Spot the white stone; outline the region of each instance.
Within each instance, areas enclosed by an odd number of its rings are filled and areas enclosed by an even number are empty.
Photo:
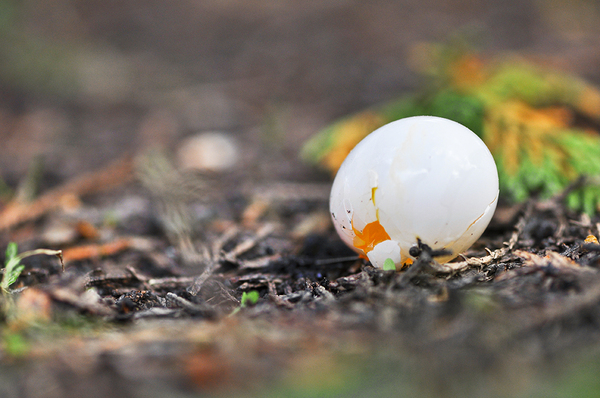
[[[186,169],[193,169],[217,171],[225,171],[232,168],[237,162],[239,158],[239,152],[237,143],[234,138],[225,133],[219,132],[206,132],[188,138],[181,143],[177,152],[177,156],[180,167]]]

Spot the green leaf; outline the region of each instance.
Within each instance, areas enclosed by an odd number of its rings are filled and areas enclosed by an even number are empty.
[[[18,247],[16,243],[14,242],[10,242],[7,247],[6,252],[5,266],[7,265],[9,261],[17,256],[18,251]]]
[[[259,294],[257,290],[253,290],[248,292],[243,292],[241,299],[240,307],[243,308],[247,306],[248,304],[253,305],[257,303],[259,298]]]
[[[444,90],[432,97],[426,106],[425,111],[421,113],[424,114],[446,118],[457,122],[465,126],[482,138],[483,132],[483,124],[485,111],[483,102],[476,97],[459,93],[453,90]]]
[[[383,266],[383,270],[386,271],[395,271],[396,269],[394,261],[390,258],[388,258],[384,261]]]
[[[23,266],[25,265],[18,265],[18,266],[10,270],[7,269],[8,274],[7,281],[7,287],[10,286],[15,283],[18,278],[25,267]]]
[[[240,306],[234,309],[229,316],[233,316],[238,313],[241,309],[246,307],[249,305],[253,305],[257,303],[259,299],[259,295],[258,291],[254,290],[247,292],[243,292],[242,295],[240,302]]]
[[[41,254],[58,256],[64,269],[64,264],[62,258],[62,251],[58,250],[38,249],[24,252],[18,255],[18,248],[16,243],[10,242],[7,247],[6,254],[4,273],[0,282],[0,287],[3,293],[8,293],[10,285],[14,284],[25,267],[20,264],[21,260],[27,257]]]
[[[18,245],[14,242],[10,242],[7,247],[6,252],[6,257],[5,262],[4,273],[0,282],[0,287],[3,292],[8,292],[8,288],[17,280],[24,267],[20,263],[21,258],[18,255]]]

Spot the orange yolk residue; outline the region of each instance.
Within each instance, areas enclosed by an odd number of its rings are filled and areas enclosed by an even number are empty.
[[[381,224],[376,220],[366,225],[362,231],[357,230],[352,223],[352,228],[355,235],[353,241],[353,245],[358,249],[362,250],[365,254],[371,251],[378,244],[384,241],[391,239]]]

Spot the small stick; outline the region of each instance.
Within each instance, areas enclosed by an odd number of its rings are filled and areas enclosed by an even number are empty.
[[[167,286],[186,286],[193,282],[197,278],[193,277],[185,276],[183,277],[169,277],[153,279],[149,279],[147,282],[150,287],[157,288],[161,288]]]
[[[234,261],[242,254],[247,252],[253,248],[261,241],[271,234],[274,230],[274,224],[265,224],[257,231],[255,235],[250,238],[243,241],[238,244],[230,251],[224,254],[224,258],[229,261]]]
[[[489,255],[478,258],[475,257],[466,259],[462,262],[441,264],[437,267],[437,271],[441,273],[452,274],[463,271],[472,266],[476,266],[481,267],[490,263],[502,257],[511,251],[516,244],[525,226],[527,220],[531,215],[533,208],[533,202],[529,202],[526,206],[523,214],[519,219],[509,241],[505,247],[492,251],[488,251]]]
[[[63,256],[63,251],[61,250],[39,249],[36,249],[34,250],[24,252],[17,256],[19,260],[32,256],[41,254],[45,255],[54,256],[58,257],[61,263],[63,273],[65,270],[65,268]]]
[[[86,174],[61,186],[50,190],[42,195],[31,203],[11,202],[0,213],[0,231],[7,230],[27,221],[32,221],[59,207],[66,201],[75,197],[115,187],[129,181],[133,176],[133,160],[130,156],[115,162],[101,170]]]

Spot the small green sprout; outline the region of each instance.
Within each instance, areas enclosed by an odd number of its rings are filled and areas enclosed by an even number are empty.
[[[16,281],[25,267],[20,263],[24,258],[39,254],[54,255],[60,258],[63,271],[64,271],[64,264],[62,258],[62,251],[60,250],[38,249],[24,252],[19,255],[18,252],[18,245],[14,242],[10,242],[7,246],[4,271],[0,285],[3,294],[9,293],[9,287],[16,282]]]
[[[240,302],[240,306],[233,311],[230,315],[233,315],[237,313],[243,308],[247,307],[249,305],[253,305],[257,303],[259,298],[259,294],[257,290],[253,290],[248,292],[243,292],[242,295]]]
[[[383,270],[386,271],[395,271],[396,269],[394,261],[390,258],[388,258],[384,261],[383,266]]]
[[[257,303],[259,298],[259,294],[257,290],[253,290],[248,292],[243,292],[241,299],[241,302],[240,307],[243,308],[247,306],[249,304],[253,305]]]

